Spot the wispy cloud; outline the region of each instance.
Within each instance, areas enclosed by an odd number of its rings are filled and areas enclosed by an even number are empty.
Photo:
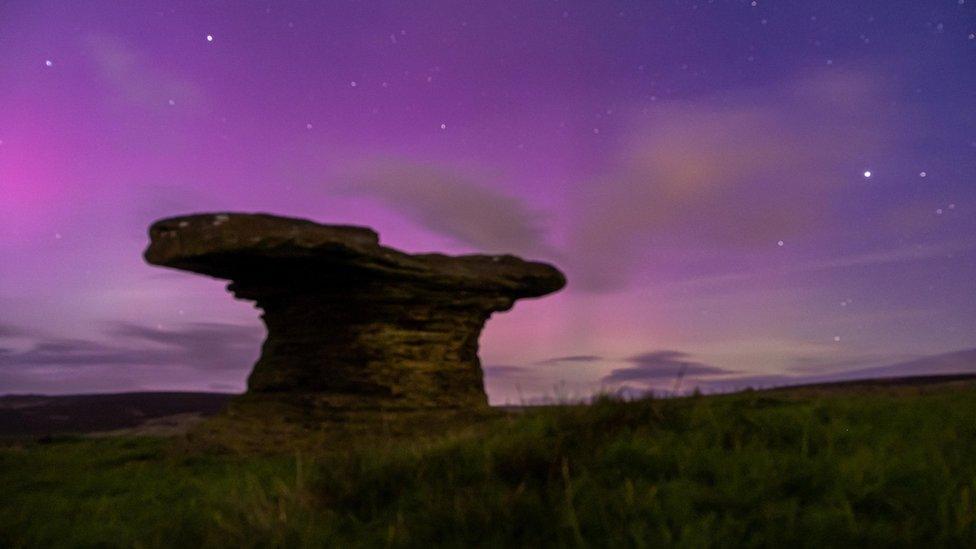
[[[34,337],[34,344],[26,350],[0,353],[0,367],[27,370],[41,368],[75,368],[112,366],[149,366],[185,368],[208,371],[223,370],[245,370],[251,367],[259,354],[259,345],[263,330],[257,327],[209,323],[190,323],[167,329],[159,329],[132,323],[116,323],[107,332],[111,343],[78,339]]]
[[[132,364],[141,359],[144,364],[158,364],[159,354],[153,353],[148,356],[135,354],[128,350],[101,343],[86,340],[62,338],[52,338],[37,342],[28,350],[0,355],[0,367],[62,366],[66,367]]]
[[[535,362],[536,365],[549,365],[565,363],[588,363],[603,360],[603,357],[595,355],[573,355],[569,356],[555,357]]]
[[[968,253],[976,251],[976,242],[957,241],[944,243],[920,244],[861,253],[811,259],[784,266],[755,270],[694,277],[675,282],[664,284],[668,286],[693,287],[740,283],[766,276],[775,276],[822,271],[839,270],[861,267],[883,266],[942,258],[948,258],[958,254]]]
[[[28,331],[16,326],[10,324],[0,323],[0,338],[6,338],[19,337],[27,335]]]
[[[483,252],[514,252],[532,255],[553,253],[546,242],[545,231],[539,214],[531,209],[521,200],[482,183],[477,176],[453,167],[435,164],[384,159],[361,163],[350,169],[332,190],[338,193],[373,197],[388,206],[403,213],[428,230],[448,237]]]
[[[239,369],[252,366],[259,353],[259,345],[265,329],[257,326],[246,326],[231,324],[197,322],[184,324],[171,329],[160,329],[132,323],[119,323],[110,331],[111,335],[135,343],[149,343],[157,345],[162,354],[161,358],[176,359],[176,363],[195,368],[218,369]]]
[[[180,104],[192,104],[198,102],[203,96],[201,88],[190,80],[162,70],[153,66],[152,60],[142,55],[133,47],[119,38],[108,35],[96,34],[88,37],[88,52],[99,75],[121,98],[127,101],[147,106],[166,106],[170,100]]]
[[[484,375],[491,377],[503,377],[515,375],[522,375],[527,372],[526,368],[518,366],[506,365],[488,365],[483,367]]]
[[[866,107],[885,102],[886,88],[875,76],[861,72],[823,72],[762,88],[689,101],[657,102],[633,114],[635,128],[623,138],[617,160],[604,177],[582,187],[570,257],[574,262],[574,287],[590,290],[611,290],[626,285],[630,272],[647,259],[649,249],[669,250],[669,262],[680,260],[680,244],[693,242],[695,249],[739,251],[769,246],[803,232],[822,229],[829,221],[837,193],[859,168],[850,151],[871,155],[889,147],[890,122]]]

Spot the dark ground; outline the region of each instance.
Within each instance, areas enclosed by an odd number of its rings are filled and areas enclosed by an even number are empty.
[[[195,392],[134,392],[130,393],[65,395],[54,396],[42,395],[0,395],[0,437],[38,436],[113,431],[151,425],[167,418],[210,417],[220,412],[235,395],[227,393]],[[772,388],[764,391],[810,393],[857,392],[889,389],[938,386],[946,384],[967,384],[976,381],[976,374],[865,379]]]
[[[515,413],[493,412],[477,419],[467,412],[439,423],[423,422],[408,433],[383,417],[342,437],[341,424],[315,431],[287,430],[296,425],[274,419],[274,409],[235,423],[233,411],[176,437],[145,436],[146,430],[121,430],[111,437],[54,436],[7,438],[0,446],[0,547],[847,547],[976,547],[976,383],[972,377],[880,381],[718,395],[624,401],[602,396],[591,404],[526,407]],[[128,395],[119,409],[146,404],[145,395]],[[104,395],[96,409],[109,416]]]
[[[58,396],[32,395],[9,395],[0,397],[0,436],[41,436],[54,434],[98,432],[137,427],[155,419],[186,414],[212,416],[221,410],[234,395],[225,393],[183,392],[137,392],[133,393],[68,395]]]

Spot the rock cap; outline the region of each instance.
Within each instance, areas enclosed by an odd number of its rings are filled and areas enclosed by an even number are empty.
[[[409,254],[380,245],[377,233],[367,227],[320,224],[310,220],[257,213],[217,212],[166,218],[153,223],[149,230],[150,244],[144,255],[147,262],[156,265],[195,272],[227,280],[256,282],[301,274],[301,279],[312,280],[340,276],[365,276],[370,278],[409,281],[428,288],[481,292],[514,298],[537,297],[557,291],[565,286],[566,278],[557,268],[544,263],[527,261],[511,255],[477,255]]]

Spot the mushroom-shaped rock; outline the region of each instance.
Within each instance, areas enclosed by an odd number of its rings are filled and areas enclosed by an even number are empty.
[[[320,406],[343,409],[376,408],[440,408],[487,406],[477,349],[480,332],[492,312],[509,310],[517,299],[542,296],[561,289],[566,283],[562,273],[550,265],[525,261],[510,255],[474,255],[408,254],[380,245],[377,233],[365,227],[319,224],[312,221],[261,214],[214,213],[164,219],[152,224],[145,258],[149,263],[230,280],[228,289],[239,298],[255,301],[268,332],[260,357],[248,379],[248,393],[313,396]]]

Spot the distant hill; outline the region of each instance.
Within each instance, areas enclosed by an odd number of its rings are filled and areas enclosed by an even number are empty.
[[[65,395],[12,395],[0,396],[0,437],[41,436],[59,434],[76,434],[111,431],[157,425],[165,418],[182,419],[189,416],[208,417],[219,413],[235,395],[227,393],[195,392],[133,392],[129,393]],[[976,383],[976,373],[883,377],[821,381],[817,379],[807,383],[788,384],[766,389],[771,391],[814,390],[821,392],[846,392],[870,389],[881,390],[947,384]],[[883,369],[877,369],[877,373],[888,373]],[[523,405],[511,409],[524,409]]]
[[[976,375],[976,348],[922,357],[885,366],[865,368],[834,374],[834,380],[882,377],[887,378],[895,378],[905,376],[937,376],[961,374],[967,373]]]
[[[763,389],[767,391],[784,392],[813,390],[831,392],[838,392],[861,391],[869,389],[895,389],[901,387],[921,387],[937,385],[942,386],[952,384],[970,385],[976,383],[976,373],[962,373],[960,374],[907,376],[850,379],[779,386]]]
[[[891,364],[836,371],[830,371],[829,365],[806,368],[805,372],[776,374],[752,375],[714,380],[698,380],[694,385],[709,392],[733,392],[749,388],[764,389],[800,387],[804,386],[835,387],[855,385],[923,385],[947,381],[951,378],[976,378],[976,349],[967,349],[958,351],[919,357]]]
[[[136,427],[158,418],[188,414],[211,416],[223,409],[233,394],[197,392],[135,392],[131,393],[66,395],[51,396],[39,395],[14,395],[0,396],[0,436],[41,436],[51,434],[82,433],[106,431]]]

